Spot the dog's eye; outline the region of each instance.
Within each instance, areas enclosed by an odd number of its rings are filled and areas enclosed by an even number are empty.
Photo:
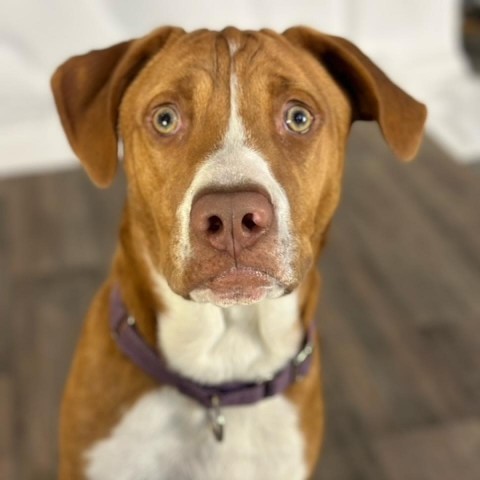
[[[157,108],[153,113],[152,122],[154,127],[160,134],[165,135],[171,135],[177,132],[180,126],[180,118],[176,110],[173,106],[168,105]]]
[[[285,113],[285,117],[284,121],[288,129],[295,133],[303,134],[307,133],[310,129],[313,122],[313,115],[305,107],[298,105],[294,105],[289,108]]]

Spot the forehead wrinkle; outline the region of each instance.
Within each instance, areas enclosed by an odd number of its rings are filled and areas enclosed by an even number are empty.
[[[198,98],[210,97],[210,93],[213,89],[213,81],[211,76],[204,70],[196,70],[184,73],[182,76],[176,76],[169,78],[163,78],[156,81],[156,77],[150,80],[150,97],[159,103],[162,103],[171,101],[175,103],[178,99],[183,100],[190,104]]]
[[[251,67],[256,66],[259,64],[257,56],[263,53],[262,43],[258,37],[254,32],[244,32],[240,38],[232,40],[235,44],[235,49],[231,56],[235,66],[236,73],[243,75],[248,75]]]
[[[319,97],[324,101],[324,96],[321,90],[317,88],[312,88],[312,86],[308,85],[304,82],[300,81],[296,78],[294,79],[287,77],[281,73],[273,72],[268,77],[268,81],[269,91],[273,94],[284,94],[290,92],[293,94],[300,94],[309,97]]]
[[[255,61],[257,54],[263,51],[261,47],[263,46],[258,36],[255,32],[251,32],[247,31],[241,37],[243,41],[241,45],[239,45],[235,53],[236,56],[243,56],[242,60],[246,65],[250,65],[251,63]]]
[[[214,60],[215,74],[216,84],[223,85],[229,82],[229,78],[231,70],[231,63],[232,61],[230,53],[230,45],[229,40],[222,32],[218,32],[215,38]]]
[[[326,73],[321,65],[318,66],[318,71],[314,72],[294,62],[289,62],[288,66],[282,59],[276,58],[274,62],[266,62],[262,60],[274,56],[267,51],[260,49],[257,55],[259,61],[246,64],[245,71],[242,75],[242,83],[250,93],[255,91],[258,92],[259,88],[266,88],[272,96],[288,94],[290,91],[292,95],[299,94],[310,98],[323,110],[328,109],[328,95],[329,89],[320,88],[321,82],[319,74],[328,78],[328,73]],[[249,89],[249,85],[253,87]]]
[[[214,80],[216,76],[217,68],[217,55],[216,34],[205,29],[201,29],[191,33],[181,38],[174,48],[169,49],[169,54],[174,58],[174,71],[201,71],[207,74]]]

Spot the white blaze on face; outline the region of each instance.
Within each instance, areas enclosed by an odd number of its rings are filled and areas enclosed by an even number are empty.
[[[277,249],[276,255],[281,263],[278,267],[286,280],[292,277],[293,243],[291,232],[291,219],[290,208],[287,196],[283,188],[275,178],[267,162],[261,154],[248,145],[248,136],[241,117],[238,106],[238,96],[240,89],[236,75],[232,71],[230,81],[231,92],[229,124],[224,138],[221,147],[204,161],[196,173],[177,211],[177,217],[179,224],[179,235],[176,253],[177,269],[181,270],[192,254],[190,239],[190,216],[193,200],[198,191],[208,188],[236,187],[243,185],[257,185],[267,192],[273,205],[278,228]],[[231,54],[237,49],[234,45],[230,45]]]

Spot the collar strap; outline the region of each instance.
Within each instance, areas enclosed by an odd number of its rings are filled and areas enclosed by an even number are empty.
[[[280,393],[307,374],[312,360],[314,329],[313,321],[306,333],[300,349],[296,356],[281,370],[270,379],[259,383],[251,382],[237,382],[209,385],[201,384],[187,378],[169,369],[165,361],[159,355],[144,339],[137,328],[133,317],[129,315],[121,296],[120,288],[116,285],[112,288],[110,309],[110,326],[112,335],[121,351],[139,368],[161,384],[172,386],[182,393],[208,408],[223,406],[244,405],[252,404],[266,398]]]

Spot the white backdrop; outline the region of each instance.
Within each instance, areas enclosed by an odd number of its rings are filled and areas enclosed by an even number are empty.
[[[224,0],[197,1],[193,0],[40,0],[2,0],[0,10],[0,175],[67,166],[76,162],[65,140],[55,113],[49,86],[49,78],[56,66],[69,56],[144,34],[159,25],[174,24],[189,30],[202,27],[220,29],[227,25],[253,29],[269,27],[280,31],[292,25],[306,24],[327,32],[342,35],[354,41],[387,71],[397,82],[426,103],[430,109],[429,130],[455,157],[465,161],[480,157],[480,82],[471,75],[460,47],[460,1],[455,0],[246,0],[229,3]]]

